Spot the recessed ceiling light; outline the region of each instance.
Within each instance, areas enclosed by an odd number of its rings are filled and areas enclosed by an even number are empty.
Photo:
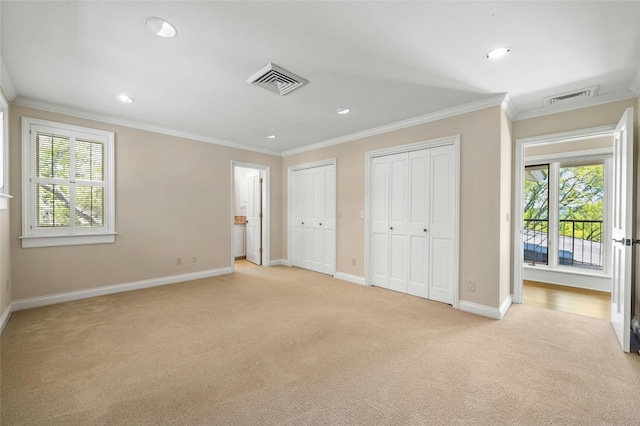
[[[124,94],[118,94],[113,96],[115,97],[115,98],[123,103],[125,103],[129,104],[134,102],[135,100],[132,98]]]
[[[346,107],[340,107],[336,110],[338,114],[348,114],[350,111],[350,109]]]
[[[148,17],[145,22],[149,30],[155,34],[161,37],[174,37],[177,35],[177,31],[175,27],[170,23],[162,18],[152,17]]]
[[[483,56],[487,59],[498,59],[505,56],[505,55],[511,51],[511,47],[499,47],[488,52]]]
[[[276,137],[276,135],[274,134],[269,134],[271,135],[267,135],[266,138],[269,139],[275,139]]]

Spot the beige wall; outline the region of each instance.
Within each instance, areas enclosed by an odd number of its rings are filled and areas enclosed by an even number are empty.
[[[365,152],[384,148],[430,140],[453,135],[461,135],[461,189],[460,212],[460,299],[497,308],[501,301],[501,281],[504,277],[502,250],[503,225],[501,220],[510,209],[500,212],[504,205],[500,188],[510,189],[510,184],[505,187],[501,186],[502,171],[501,164],[501,107],[491,107],[483,110],[341,144],[299,154],[288,156],[283,159],[282,197],[287,195],[287,171],[290,166],[337,157],[337,272],[364,277],[364,221],[359,214],[365,210]],[[287,257],[286,214],[286,207],[283,207],[283,255]],[[476,292],[468,292],[466,284],[470,280],[476,281]],[[355,257],[356,265],[351,264]],[[511,174],[511,166],[507,173]]]
[[[15,106],[11,106],[11,192],[15,197],[11,205],[11,245],[13,284],[13,300],[53,294],[228,267],[231,256],[231,160],[267,165],[271,167],[271,245],[271,259],[281,259],[281,180],[282,158],[119,126]],[[105,244],[22,249],[19,238],[21,233],[21,116],[27,116],[116,132],[116,228],[118,235],[114,244]],[[183,257],[183,265],[176,265],[177,256]],[[193,264],[190,259],[196,253],[199,262]]]
[[[613,137],[609,136],[605,137],[591,138],[578,140],[569,142],[562,142],[550,144],[537,145],[525,147],[525,158],[527,157],[547,155],[567,153],[607,148],[613,148]]]

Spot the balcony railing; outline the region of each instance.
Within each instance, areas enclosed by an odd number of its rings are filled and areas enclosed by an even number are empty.
[[[603,222],[599,220],[559,220],[558,250],[558,264],[563,265],[599,270],[603,269]],[[524,261],[533,264],[548,264],[548,220],[536,219],[525,219],[523,239],[524,243]]]

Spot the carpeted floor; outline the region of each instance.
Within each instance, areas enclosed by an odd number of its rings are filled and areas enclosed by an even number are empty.
[[[636,425],[640,414],[640,356],[621,352],[609,322],[525,305],[514,305],[501,322],[454,310],[449,306],[381,289],[358,286],[294,267],[244,268],[226,276],[106,296],[13,313],[1,339],[1,425],[409,425],[438,424],[521,425],[566,424],[577,425]]]

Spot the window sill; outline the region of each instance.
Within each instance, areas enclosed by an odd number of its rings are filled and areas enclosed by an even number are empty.
[[[601,278],[611,278],[611,276],[603,271],[594,271],[584,270],[577,268],[573,267],[560,267],[552,268],[547,265],[537,265],[523,264],[524,268],[535,270],[542,270],[550,272],[554,272],[563,273],[580,276],[585,276]]]
[[[114,243],[117,233],[109,233],[107,234],[92,234],[80,235],[58,236],[22,236],[18,237],[22,240],[22,248],[47,247],[78,245]]]

